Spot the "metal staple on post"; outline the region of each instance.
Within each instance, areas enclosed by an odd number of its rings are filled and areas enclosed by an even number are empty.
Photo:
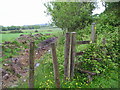
[[[30,42],[30,46],[29,59],[29,88],[34,88],[34,44],[35,46],[34,42]]]

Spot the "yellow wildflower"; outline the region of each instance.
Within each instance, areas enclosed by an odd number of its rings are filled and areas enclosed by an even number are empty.
[[[78,85],[78,83],[75,84]]]

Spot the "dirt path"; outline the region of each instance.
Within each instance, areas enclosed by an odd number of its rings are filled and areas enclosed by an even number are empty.
[[[2,73],[3,79],[2,77],[3,84],[3,88],[12,87],[10,86],[15,86],[18,80],[24,76],[26,76],[28,71],[29,71],[28,68],[29,64],[28,66],[29,60],[29,49],[25,49],[25,50],[20,52],[20,55],[14,58],[10,58],[6,60],[8,61],[12,61],[11,63],[7,63],[3,64]],[[35,60],[40,59],[40,57],[44,55],[46,52],[46,51],[50,50],[50,45],[48,45],[52,42],[54,42],[58,39],[55,37],[48,39],[38,44],[38,47],[40,47],[35,50],[35,55],[34,53],[35,57]]]

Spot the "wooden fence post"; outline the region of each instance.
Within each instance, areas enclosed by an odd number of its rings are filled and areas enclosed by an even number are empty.
[[[95,43],[97,38],[96,33],[96,28],[95,23],[92,23],[92,27],[91,38],[92,43]]]
[[[68,32],[67,34],[66,32],[66,37],[65,46],[65,50],[64,55],[65,53],[64,59],[65,57],[64,62],[64,79],[67,80],[70,76],[70,63],[69,59],[70,53],[70,32]]]
[[[0,90],[2,90],[3,86],[2,79],[2,65],[0,63]]]
[[[75,53],[76,49],[75,51],[76,38],[76,32],[72,32],[71,43],[71,52],[70,65],[70,77],[71,79],[74,75],[74,65],[75,57],[76,51]]]
[[[60,83],[59,74],[58,65],[56,53],[55,43],[51,43],[52,53],[53,62],[54,74],[55,83],[57,88],[60,88]]]
[[[3,79],[2,74],[2,69],[3,63],[0,63],[0,90],[2,90],[3,86],[2,79]],[[0,57],[2,57],[2,44],[0,44]],[[0,35],[1,41],[2,39],[2,35]],[[0,27],[0,33],[1,31],[1,25]]]
[[[30,46],[29,59],[29,88],[34,88],[34,44],[35,46],[34,42],[30,42]]]

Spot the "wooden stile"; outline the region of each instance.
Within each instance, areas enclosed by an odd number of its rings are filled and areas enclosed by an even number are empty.
[[[60,88],[60,83],[59,74],[58,65],[56,53],[55,43],[51,43],[52,52],[53,64],[54,72],[54,76],[56,87],[56,88]]]
[[[34,88],[34,45],[35,43],[34,42],[30,42],[30,46],[29,59],[29,88]]]

